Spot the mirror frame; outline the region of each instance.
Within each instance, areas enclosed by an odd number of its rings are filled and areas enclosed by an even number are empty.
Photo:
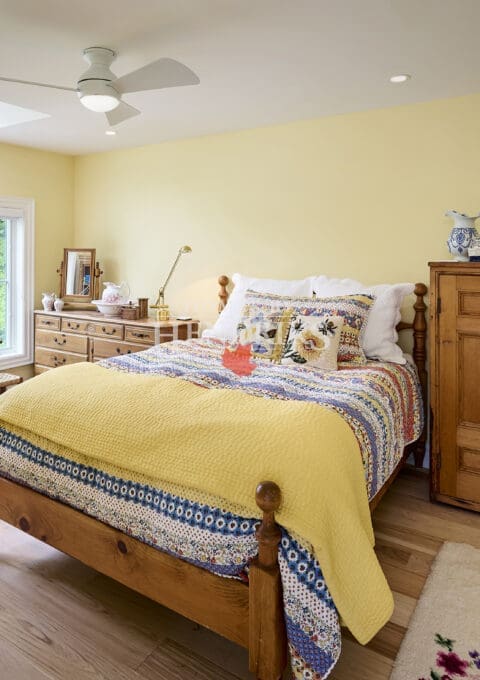
[[[96,274],[96,249],[84,248],[64,248],[64,255],[61,270],[61,285],[60,296],[65,302],[89,303],[95,298],[96,294],[96,289],[95,291],[97,281]],[[70,295],[66,293],[67,272],[68,262],[68,256],[69,252],[90,252],[91,268],[90,295]]]

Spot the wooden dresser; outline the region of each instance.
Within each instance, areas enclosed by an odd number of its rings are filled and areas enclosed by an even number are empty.
[[[53,312],[35,311],[35,374],[63,365],[79,362],[94,362],[104,358],[141,351],[155,344],[178,339],[183,340],[198,337],[198,321],[183,321],[171,320],[164,322],[159,322],[149,319],[131,321],[118,318],[109,319],[94,311],[75,311]]]
[[[431,275],[430,296],[430,340],[431,434],[431,493],[433,499],[480,511],[480,263],[435,262],[430,264]]]

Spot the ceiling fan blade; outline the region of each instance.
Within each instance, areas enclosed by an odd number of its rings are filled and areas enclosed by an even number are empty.
[[[153,62],[114,81],[113,85],[121,94],[126,93],[159,89],[170,87],[182,86],[198,84],[200,81],[197,75],[185,65],[175,60],[167,58],[161,58]]]
[[[68,91],[77,92],[76,88],[65,87],[41,83],[29,81],[0,77],[0,81],[15,83],[31,85],[48,88]]]
[[[124,102],[120,101],[119,105],[114,109],[106,113],[106,116],[110,125],[110,126],[114,126],[130,118],[140,114],[141,112],[133,107],[129,105]]]

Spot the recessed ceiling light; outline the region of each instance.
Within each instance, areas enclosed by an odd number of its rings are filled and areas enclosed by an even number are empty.
[[[113,136],[117,134],[115,130],[110,130],[110,129],[105,131],[105,134],[109,136]]]
[[[391,83],[403,83],[411,79],[411,75],[407,74],[399,74],[397,75],[391,76],[389,80],[390,80]]]

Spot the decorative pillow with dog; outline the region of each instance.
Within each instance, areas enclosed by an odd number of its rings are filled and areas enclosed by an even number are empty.
[[[287,337],[284,346],[281,360],[281,364],[298,364],[310,368],[318,368],[326,370],[338,370],[337,357],[343,323],[343,318],[338,316],[313,316],[297,315],[292,317]]]

